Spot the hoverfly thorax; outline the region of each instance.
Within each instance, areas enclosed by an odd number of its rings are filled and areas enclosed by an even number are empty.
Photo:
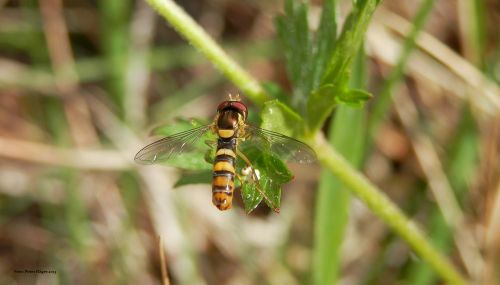
[[[244,126],[247,115],[247,108],[243,103],[239,101],[229,100],[230,101],[225,101],[220,104],[217,110],[216,125],[218,133],[221,138],[229,138],[237,136],[239,131],[240,126]]]

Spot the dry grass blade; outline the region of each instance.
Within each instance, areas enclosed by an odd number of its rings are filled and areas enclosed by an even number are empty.
[[[487,261],[486,265],[484,268],[484,279],[482,280],[483,284],[499,284],[500,278],[498,271],[498,267],[500,264],[500,256],[497,254],[500,250],[500,178],[497,183],[496,194],[492,203],[491,209],[486,227],[487,230],[485,236],[485,249]]]
[[[25,91],[35,91],[44,95],[52,96],[59,91],[55,87],[53,75],[47,72],[37,71],[33,71],[29,66],[7,58],[0,58],[0,81],[2,88],[6,88]]]
[[[63,16],[62,0],[43,0],[40,4],[44,30],[44,34],[47,41],[49,54],[52,64],[54,70],[56,86],[65,99],[65,111],[71,128],[70,131],[75,142],[79,146],[85,146],[94,145],[98,142],[96,132],[90,118],[88,107],[83,99],[78,94],[79,84],[67,29]]]
[[[418,47],[423,51],[432,57],[447,68],[451,72],[457,76],[467,84],[468,89],[465,95],[480,112],[490,116],[494,116],[500,112],[500,90],[496,84],[484,76],[483,73],[463,58],[430,34],[422,32],[416,42]],[[411,28],[411,23],[399,16],[381,7],[378,12],[378,16],[375,17],[375,21],[392,31],[402,36],[406,36]]]
[[[175,194],[171,190],[177,177],[177,172],[172,169],[163,167],[157,168],[148,165],[147,169],[139,166],[138,171],[145,185],[145,190],[144,195],[157,235],[168,236],[165,242],[172,270],[176,278],[182,283],[188,280],[196,280],[200,284],[205,284],[199,276],[194,260],[184,251],[191,246],[182,229],[176,213]],[[89,104],[92,111],[95,115],[97,125],[103,132],[120,150],[125,155],[132,157],[135,152],[139,149],[140,141],[129,128],[124,125],[107,107],[107,106],[95,98],[89,97]]]
[[[130,169],[132,166],[132,161],[127,159],[119,152],[111,150],[68,149],[64,149],[39,143],[25,141],[16,139],[4,138],[0,138],[0,157],[25,161],[32,163],[37,163],[55,166],[64,166],[82,169],[93,170],[104,170],[113,171]]]
[[[473,280],[478,280],[481,270],[484,266],[484,261],[480,253],[479,245],[465,223],[464,214],[460,207],[450,183],[444,172],[439,156],[430,138],[421,132],[417,130],[418,117],[416,108],[408,97],[404,93],[394,97],[395,104],[394,105],[399,118],[410,137],[418,161],[428,182],[429,186],[444,217],[447,222],[455,231],[455,241],[463,262]]]
[[[155,13],[144,1],[137,2],[135,11],[131,25],[131,41],[130,45],[132,50],[129,53],[128,63],[126,77],[127,77],[125,91],[124,108],[126,112],[126,119],[129,124],[136,127],[142,127],[146,121],[146,101],[147,95],[146,93],[149,81],[150,72],[148,62],[149,49],[155,32]]]
[[[158,240],[159,246],[159,252],[161,264],[162,284],[164,285],[168,285],[170,284],[167,273],[167,266],[165,254],[165,250],[164,249],[162,236],[160,235]]]

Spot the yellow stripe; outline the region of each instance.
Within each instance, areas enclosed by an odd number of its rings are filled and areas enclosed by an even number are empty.
[[[231,190],[234,189],[234,182],[226,176],[217,176],[213,178],[212,186],[224,187],[228,185],[230,185],[229,186]]]
[[[213,167],[213,171],[228,171],[232,173],[236,172],[232,164],[226,161],[219,161],[215,163]]]
[[[232,129],[227,130],[223,129],[219,129],[218,132],[219,136],[223,138],[228,138],[233,136],[234,134],[234,130]]]
[[[234,157],[232,158],[236,158],[236,154],[230,149],[226,149],[222,148],[217,151],[216,156],[223,155],[228,155]]]

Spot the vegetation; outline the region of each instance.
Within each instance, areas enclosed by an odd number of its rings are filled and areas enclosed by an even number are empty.
[[[0,283],[20,282],[24,269],[54,269],[56,274],[37,274],[37,278],[52,278],[55,283],[148,283],[199,284],[377,284],[398,283],[417,284],[494,282],[498,263],[495,222],[500,218],[499,195],[494,191],[498,180],[498,163],[494,158],[500,133],[492,130],[500,107],[497,70],[498,56],[490,45],[486,4],[476,0],[470,9],[460,6],[457,13],[461,28],[453,31],[461,41],[461,56],[424,30],[435,7],[451,9],[432,0],[421,0],[411,22],[396,15],[389,7],[407,8],[404,4],[371,0],[314,2],[285,0],[283,10],[277,3],[205,3],[186,7],[195,20],[172,0],[104,1],[97,6],[78,1],[64,6],[57,0],[38,1],[0,1],[0,19],[11,25],[0,25],[0,107],[2,128],[0,158],[5,162],[0,171],[0,241],[7,249],[5,266],[0,267]],[[209,203],[210,155],[194,154],[170,163],[178,168],[137,166],[131,161],[151,126],[168,123],[154,132],[165,136],[193,126],[173,117],[209,119],[218,103],[235,88],[227,85],[230,80],[249,104],[252,124],[306,141],[317,152],[319,165],[289,168],[274,157],[249,148],[248,154],[263,173],[277,172],[280,179],[263,181],[267,199],[250,187],[241,188],[242,200],[229,212],[219,212]],[[265,29],[245,30],[245,22],[269,24],[263,15],[275,17],[275,34],[265,35]],[[154,15],[162,15],[176,32],[193,46],[188,47]],[[283,207],[279,216],[258,205],[263,200],[272,208]],[[165,245],[166,260],[158,251],[157,235]],[[34,12],[42,25],[33,20],[21,25]],[[375,217],[356,203],[360,200]],[[485,225],[485,231],[477,233],[477,225]],[[218,35],[218,44],[208,33]],[[485,254],[479,248],[492,249]]]

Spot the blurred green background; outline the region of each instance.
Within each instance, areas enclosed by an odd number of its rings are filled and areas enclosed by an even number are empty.
[[[159,238],[161,234],[165,249],[169,284],[314,284],[382,284],[443,284],[437,276],[410,250],[408,246],[333,178],[316,165],[290,165],[296,178],[284,188],[280,215],[261,205],[251,215],[246,215],[237,193],[234,209],[221,213],[212,205],[210,185],[202,184],[173,187],[182,173],[166,166],[137,166],[132,159],[157,126],[172,124],[176,118],[212,119],[218,103],[239,90],[158,16],[144,1],[116,0],[85,1],[77,0],[0,0],[0,284],[162,284]],[[386,0],[377,9],[365,37],[364,48],[354,62],[351,85],[369,90],[375,96],[363,109],[341,106],[323,129],[335,146],[427,233],[429,240],[448,256],[458,270],[475,284],[500,284],[500,169],[498,160],[500,145],[500,54],[499,45],[500,5],[494,0],[399,1]],[[283,12],[283,1],[187,0],[177,1],[244,69],[263,82],[273,82],[289,92],[292,87],[287,75],[284,52],[275,27],[275,17]],[[309,28],[317,30],[323,1],[309,1]],[[341,25],[351,8],[351,1],[338,1],[338,18]],[[320,186],[333,189],[325,197],[316,195]],[[51,270],[57,273],[27,273],[23,270]],[[255,116],[260,112],[241,94]],[[420,34],[413,46],[412,30]]]

